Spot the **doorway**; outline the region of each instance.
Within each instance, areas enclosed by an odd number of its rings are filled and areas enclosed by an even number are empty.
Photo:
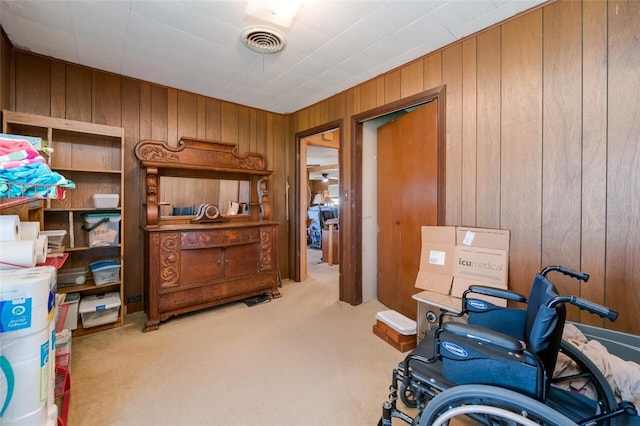
[[[415,282],[420,263],[421,231],[423,225],[437,225],[438,190],[437,121],[437,101],[434,100],[411,110],[394,120],[377,128],[377,157],[385,160],[377,162],[377,242],[377,261],[376,292],[378,301],[392,309],[412,319],[416,319],[417,307],[412,295],[416,293]]]
[[[339,275],[340,269],[339,254],[340,238],[335,224],[329,234],[325,222],[330,219],[337,223],[341,207],[338,197],[340,189],[340,146],[342,139],[342,119],[296,134],[296,143],[297,158],[296,167],[296,209],[295,238],[294,281],[303,281],[307,278],[309,259],[316,262],[327,262],[330,256]],[[328,235],[335,236],[336,240],[332,239],[331,243],[327,243]],[[330,253],[326,252],[329,247],[336,247]],[[309,257],[307,250],[314,250]]]
[[[344,219],[343,229],[347,228],[349,231],[342,235],[342,243],[345,248],[342,259],[351,266],[341,271],[341,300],[356,306],[363,302],[363,248],[372,246],[364,241],[363,237],[376,240],[376,232],[363,231],[363,227],[367,221],[363,221],[363,195],[371,190],[364,191],[363,172],[363,148],[365,128],[365,123],[380,118],[433,101],[437,101],[437,110],[438,182],[437,225],[445,225],[445,165],[446,143],[445,135],[446,121],[445,117],[446,107],[446,94],[445,85],[354,115],[351,122],[354,137],[353,142],[352,154],[348,167],[352,177],[353,187],[351,188],[353,196],[349,208],[349,215],[343,215]],[[372,264],[371,259],[367,259],[368,264],[367,271],[375,270],[376,261],[374,257]],[[348,143],[343,140],[341,144]]]

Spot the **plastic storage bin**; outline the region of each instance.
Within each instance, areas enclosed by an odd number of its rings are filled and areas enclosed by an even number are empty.
[[[117,208],[119,201],[119,194],[93,194],[93,201],[95,208]]]
[[[67,312],[65,321],[62,327],[64,329],[74,330],[77,328],[79,307],[80,297],[80,293],[67,293],[64,301],[62,304],[65,308]],[[59,310],[62,311],[62,308]]]
[[[40,235],[46,235],[48,240],[48,248],[52,249],[56,249],[61,247],[63,239],[67,232],[66,230],[44,230],[40,231]]]
[[[109,261],[102,261],[94,262],[89,265],[93,275],[94,283],[98,286],[110,283],[120,281],[120,264],[115,261],[107,260]]]
[[[88,268],[72,268],[68,269],[63,269],[58,271],[57,278],[57,284],[61,287],[66,287],[76,285],[80,285],[85,283],[88,272]]]
[[[115,322],[118,320],[120,306],[121,304],[119,292],[109,292],[102,295],[93,295],[81,298],[79,307],[83,328],[88,328]]]
[[[89,232],[89,247],[116,246],[120,243],[120,225],[121,215],[113,213],[99,213],[95,214],[83,214],[83,221],[85,222],[84,229]]]

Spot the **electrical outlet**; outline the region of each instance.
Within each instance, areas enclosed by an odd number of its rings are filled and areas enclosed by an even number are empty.
[[[135,295],[132,295],[127,297],[127,303],[133,303],[141,301],[141,295],[139,294]]]

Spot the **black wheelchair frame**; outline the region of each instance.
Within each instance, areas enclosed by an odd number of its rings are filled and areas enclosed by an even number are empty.
[[[431,330],[414,350],[393,370],[389,398],[384,403],[379,426],[391,425],[393,417],[413,425],[429,426],[448,422],[450,414],[464,415],[482,424],[519,424],[637,426],[640,422],[635,407],[629,402],[618,403],[613,391],[604,376],[590,360],[571,344],[562,340],[567,303],[615,322],[618,314],[611,309],[575,296],[559,296],[555,287],[546,277],[549,272],[556,271],[585,282],[589,275],[560,266],[548,266],[535,276],[528,298],[512,291],[482,286],[470,286],[462,297],[462,312],[458,314],[444,312],[440,315],[437,328]],[[597,397],[595,401],[577,393],[566,391],[554,385],[578,377],[589,378],[596,391]],[[582,371],[577,375],[552,377],[558,353],[566,354]],[[526,309],[497,306],[473,295],[491,296],[526,304]],[[408,407],[418,411],[413,417],[396,407],[398,398]],[[464,317],[466,321],[449,321],[450,317]]]

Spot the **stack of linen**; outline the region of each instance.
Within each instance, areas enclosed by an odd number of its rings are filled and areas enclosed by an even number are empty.
[[[0,138],[0,198],[14,198],[18,197],[41,198],[60,198],[61,188],[71,189],[75,188],[75,184],[58,173],[50,169],[45,158],[37,151],[28,139],[17,136],[2,134]]]

